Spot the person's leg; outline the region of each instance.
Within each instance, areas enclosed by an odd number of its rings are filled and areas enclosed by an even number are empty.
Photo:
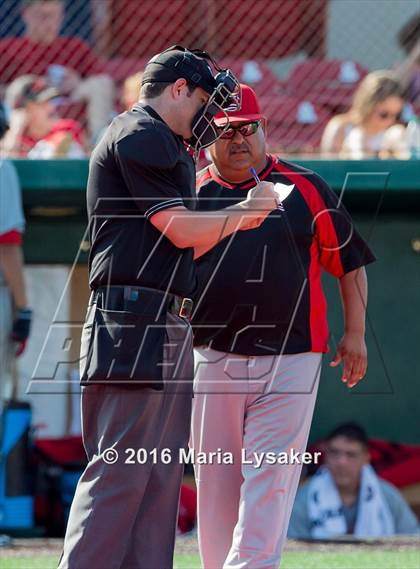
[[[179,448],[185,448],[188,442],[189,430],[189,424],[180,424],[179,418],[181,414],[185,417],[190,417],[191,409],[191,395],[187,397],[172,397],[170,402],[167,397],[164,405],[165,409],[164,413],[168,415],[167,427],[158,447],[157,464],[153,465],[151,473],[140,508],[133,526],[126,554],[120,569],[149,569],[153,567],[168,569],[172,567],[176,533],[180,491],[184,469],[183,465],[178,462]],[[165,464],[161,458],[162,449],[170,449],[171,463]]]
[[[180,449],[186,449],[190,432],[190,425],[192,394],[193,362],[192,349],[192,334],[191,328],[184,347],[189,352],[189,358],[184,354],[180,360],[180,365],[166,371],[165,394],[162,407],[162,433],[157,449],[157,459],[151,470],[151,475],[133,527],[127,550],[121,569],[148,569],[153,568],[168,569],[172,567],[176,533],[180,491],[184,469],[184,465],[179,460]],[[173,325],[167,328],[170,345],[165,355],[165,361],[176,361],[181,352],[185,336],[185,324],[177,317],[167,315]],[[171,461],[166,462],[168,455]]]
[[[182,362],[183,371],[189,370],[190,377],[180,394],[174,393],[173,384],[165,381],[165,388],[162,393],[147,389],[123,389],[118,387],[90,386],[82,389],[82,403],[83,438],[89,462],[78,484],[70,513],[59,569],[125,569],[124,560],[133,548],[132,537],[141,518],[143,503],[146,510],[152,496],[146,495],[153,471],[153,459],[141,465],[134,456],[134,464],[127,464],[128,456],[125,449],[145,449],[148,453],[161,447],[164,435],[172,429],[179,437],[176,442],[186,444],[189,432],[193,366],[190,338]],[[137,567],[152,567],[148,556],[150,550],[143,551],[144,543],[159,543],[159,547],[153,553],[153,562],[163,569],[170,569],[172,565],[174,538],[168,540],[168,544],[165,548],[158,536],[171,534],[176,523],[177,503],[179,492],[179,480],[178,465],[174,462],[164,472],[160,471],[160,485],[162,489],[168,482],[175,495],[168,505],[159,500],[160,508],[157,518],[149,518],[143,539],[136,548],[135,557],[142,560],[143,565]],[[102,455],[108,447],[118,452],[119,458],[114,464],[106,464]],[[191,337],[191,329],[183,323],[182,334]],[[164,362],[168,363],[168,352],[165,347]]]
[[[103,129],[108,126],[111,121],[114,104],[115,89],[113,81],[108,75],[94,75],[81,80],[80,84],[72,93],[72,99],[76,101],[84,100],[87,104],[87,114],[89,129],[94,142]]]
[[[248,396],[243,445],[248,459],[254,457],[253,453],[271,452],[275,453],[288,452],[292,449],[299,452],[305,451],[315,403],[321,365],[321,354],[307,353],[277,357],[273,374],[273,379],[268,392]],[[268,464],[264,461],[259,468],[255,464],[242,464],[243,481],[241,491],[238,523],[235,528],[232,546],[222,569],[278,569],[280,559],[301,470],[301,464]],[[254,378],[263,375],[261,372],[265,358],[255,358]]]
[[[149,390],[141,392],[132,392],[114,387],[90,386],[82,389],[82,408],[83,438],[89,462],[78,483],[69,516],[64,544],[64,552],[58,569],[120,569],[127,547],[132,529],[150,477],[151,464],[126,464],[125,449],[143,447],[150,450],[157,445],[161,410],[164,396]],[[110,447],[119,453],[116,464],[106,464],[103,457],[103,452]]]
[[[2,279],[4,279],[0,274],[0,413],[2,409],[5,401],[11,398],[13,389],[12,370],[12,366],[13,350],[14,346],[10,339],[10,335],[12,330],[13,319],[12,310],[12,301],[10,291]]]
[[[234,464],[220,464],[216,461],[212,464],[195,464],[198,505],[198,534],[201,559],[204,569],[221,569],[231,546],[233,531],[238,519],[240,488],[242,482],[241,465],[241,454],[245,405],[247,394],[247,358],[207,349],[197,349],[195,353],[195,368],[191,446],[196,453],[200,452],[207,453],[220,451],[233,453]],[[228,358],[235,358],[236,362],[228,363]],[[241,375],[244,381],[240,381]]]

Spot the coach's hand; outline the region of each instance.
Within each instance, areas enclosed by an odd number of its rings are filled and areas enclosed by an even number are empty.
[[[334,358],[330,365],[332,367],[337,367],[342,361],[343,365],[342,380],[350,388],[354,387],[365,376],[367,368],[367,350],[364,338],[364,334],[357,332],[346,332],[338,344]]]
[[[245,200],[239,204],[244,209],[246,213],[240,228],[242,230],[259,227],[271,211],[275,210],[278,206],[278,196],[274,189],[274,183],[262,181],[258,183],[256,186],[250,189]]]

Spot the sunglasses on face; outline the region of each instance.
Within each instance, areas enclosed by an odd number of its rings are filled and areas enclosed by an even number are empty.
[[[249,123],[243,124],[238,125],[240,126],[231,126],[225,131],[223,133],[220,137],[222,139],[232,139],[235,135],[237,130],[244,138],[250,136],[256,133],[262,121],[254,121]],[[224,130],[220,127],[219,132],[221,132]]]
[[[378,117],[384,120],[391,119],[395,120],[395,121],[399,120],[401,113],[393,113],[386,111],[378,111],[377,114]]]

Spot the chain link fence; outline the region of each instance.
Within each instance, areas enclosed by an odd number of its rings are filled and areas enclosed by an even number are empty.
[[[59,89],[62,95],[58,109],[61,116],[79,121],[93,140],[114,114],[129,106],[138,96],[141,72],[150,56],[174,44],[205,49],[223,65],[231,67],[240,80],[252,86],[259,96],[262,108],[268,119],[268,141],[271,149],[288,153],[318,153],[323,130],[331,117],[348,109],[355,90],[363,77],[370,71],[381,68],[398,68],[407,56],[398,39],[399,32],[419,10],[417,0],[28,0],[0,0],[0,84],[4,95],[11,106],[16,106],[16,92],[7,87],[22,75],[32,74],[45,77],[49,84]]]

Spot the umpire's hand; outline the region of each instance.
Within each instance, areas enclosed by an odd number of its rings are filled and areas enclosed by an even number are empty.
[[[245,200],[239,204],[242,208],[246,210],[246,215],[241,223],[240,229],[243,230],[259,227],[265,219],[273,210],[277,209],[279,204],[278,195],[274,189],[274,184],[270,182],[261,181],[254,187],[250,189]]]

